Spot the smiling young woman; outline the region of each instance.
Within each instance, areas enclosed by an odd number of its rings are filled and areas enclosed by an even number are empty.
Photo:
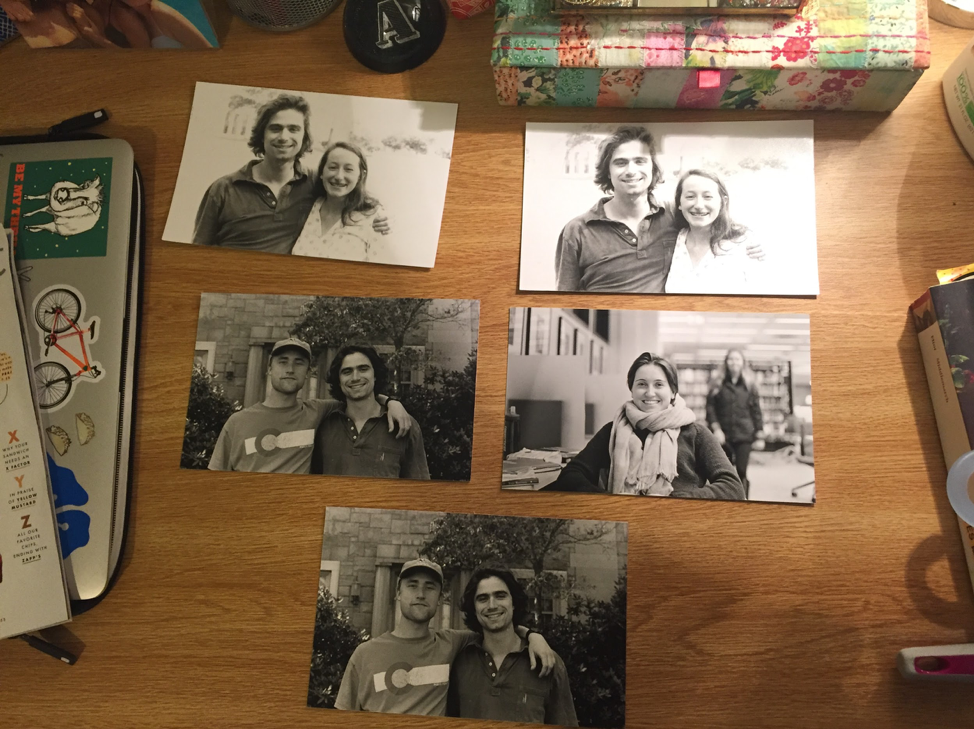
[[[634,495],[671,496],[690,498],[745,500],[745,492],[741,482],[713,433],[705,425],[698,422],[679,394],[679,380],[675,366],[661,356],[644,351],[632,364],[626,377],[631,399],[623,404],[614,419],[602,428],[564,469],[548,490],[581,491]]]

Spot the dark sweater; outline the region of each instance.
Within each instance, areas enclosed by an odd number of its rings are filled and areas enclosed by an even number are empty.
[[[672,483],[673,497],[733,500],[745,500],[745,492],[737,474],[715,437],[705,425],[693,423],[681,428],[678,440],[677,475]],[[556,481],[545,489],[550,490],[606,493],[609,467],[611,462],[609,444],[613,423],[605,424],[573,460],[567,464]],[[636,435],[644,442],[650,431],[635,428]]]
[[[763,422],[759,394],[756,386],[748,387],[743,377],[739,377],[737,383],[733,383],[728,376],[709,392],[707,402],[707,420],[712,429],[716,423],[721,427],[729,443],[749,443],[754,441],[756,433],[763,430]]]

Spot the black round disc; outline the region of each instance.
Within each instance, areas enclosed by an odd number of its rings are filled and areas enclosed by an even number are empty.
[[[432,57],[444,37],[447,21],[441,0],[346,0],[343,21],[345,42],[355,59],[370,69],[385,73],[398,73],[417,67]]]

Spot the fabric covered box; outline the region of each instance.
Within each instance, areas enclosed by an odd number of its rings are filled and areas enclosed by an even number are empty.
[[[529,105],[796,110],[893,110],[929,66],[930,56],[926,0],[808,0],[795,16],[731,16],[561,15],[551,12],[551,0],[498,0],[492,58],[498,101],[503,105]]]

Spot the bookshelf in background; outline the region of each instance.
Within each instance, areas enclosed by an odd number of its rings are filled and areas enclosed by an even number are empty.
[[[787,361],[767,362],[751,361],[749,364],[753,378],[758,388],[767,442],[788,441],[786,430],[793,408],[791,380],[791,363]],[[684,363],[675,358],[674,364],[678,367],[680,392],[689,408],[696,414],[698,421],[705,422],[707,397],[713,379],[722,362],[717,361],[709,362],[696,361]]]

